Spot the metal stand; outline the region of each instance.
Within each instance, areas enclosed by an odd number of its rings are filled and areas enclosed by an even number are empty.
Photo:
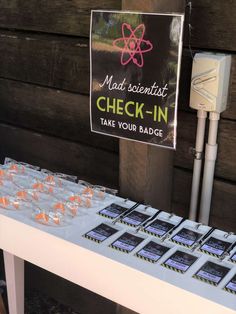
[[[205,161],[203,179],[201,199],[199,219],[199,222],[208,225],[209,221],[211,201],[213,184],[214,176],[215,164],[217,153],[217,148],[218,146],[216,142],[217,138],[218,126],[218,122],[220,118],[220,114],[215,112],[210,112],[209,120],[210,120],[209,132],[208,139],[208,143],[206,144],[205,157]]]
[[[207,116],[207,112],[199,109],[197,113],[198,121],[196,138],[195,151],[195,155],[193,171],[192,184],[191,199],[190,208],[189,219],[196,221],[197,215],[197,210],[198,200],[200,181],[201,172],[202,164],[202,156],[204,144],[205,128],[206,120]]]

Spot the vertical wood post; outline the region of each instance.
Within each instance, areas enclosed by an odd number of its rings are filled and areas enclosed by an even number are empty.
[[[139,143],[124,140],[120,140],[120,174],[119,178],[121,195],[154,206],[163,210],[170,211],[171,207],[172,184],[173,160],[174,152],[170,150]],[[122,0],[122,9],[125,10],[145,12],[158,12],[163,13],[174,12],[183,13],[185,10],[185,0]]]

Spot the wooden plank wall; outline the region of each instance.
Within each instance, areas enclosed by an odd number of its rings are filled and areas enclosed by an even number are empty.
[[[107,0],[90,2],[81,0],[76,1],[60,0],[55,1],[33,0],[20,2],[16,0],[1,0],[0,6],[0,157],[2,163],[6,155],[18,160],[23,160],[49,169],[77,175],[82,178],[94,183],[98,183],[117,188],[118,184],[119,159],[118,152],[118,140],[90,133],[89,120],[89,31],[90,9],[120,9],[121,3],[115,0]],[[62,302],[71,306],[80,313],[116,313],[116,304],[80,287],[30,264],[26,263],[26,290],[38,289]],[[3,268],[0,261],[0,278],[2,279]]]
[[[24,160],[54,170],[58,170],[77,175],[81,178],[113,187],[118,187],[118,140],[90,133],[89,122],[89,29],[90,9],[102,8],[107,9],[119,9],[121,4],[117,1],[107,0],[90,3],[83,1],[72,2],[67,0],[51,1],[40,1],[32,0],[21,4],[16,0],[4,1],[0,2],[0,102],[1,106],[0,119],[0,138],[2,142],[0,153],[0,162],[6,156],[10,156],[18,160]]]
[[[52,170],[63,171],[77,175],[84,179],[118,188],[119,170],[118,139],[92,134],[89,130],[89,24],[90,9],[121,9],[121,0],[74,1],[62,0],[53,1],[35,0],[26,1],[10,0],[0,0],[0,163],[7,156],[35,164]],[[219,128],[219,152],[216,167],[211,217],[211,224],[227,230],[236,231],[236,205],[236,169],[235,165],[236,121],[236,26],[235,22],[236,2],[232,0],[192,0],[191,17],[188,4],[186,8],[184,46],[182,63],[178,120],[178,140],[174,163],[172,210],[184,216],[188,211],[193,160],[189,147],[194,147],[196,124],[196,113],[188,108],[192,58],[189,48],[190,44],[194,52],[200,50],[227,52],[232,53],[233,61],[228,109],[223,113]],[[189,23],[191,23],[191,36],[189,36]]]
[[[178,126],[178,139],[177,150],[175,154],[174,183],[174,187],[172,201],[172,210],[187,215],[189,207],[189,199],[191,188],[191,183],[193,160],[189,149],[195,145],[196,117],[196,112],[189,109],[189,95],[192,59],[189,45],[193,49],[193,54],[197,51],[207,51],[227,53],[232,54],[232,60],[231,81],[229,91],[228,108],[223,114],[219,124],[218,145],[218,156],[217,158],[211,210],[210,224],[223,229],[236,232],[236,217],[235,213],[236,207],[236,167],[235,167],[236,155],[236,58],[235,54],[236,50],[236,26],[234,21],[234,17],[236,13],[236,2],[219,0],[214,1],[208,0],[191,0],[192,8],[186,7],[186,14],[184,44],[181,75]],[[189,22],[191,25],[191,33],[189,30]]]
[[[90,9],[120,9],[122,1],[110,0],[100,0],[93,3],[81,0],[74,2],[63,0],[51,1],[33,0],[20,3],[16,0],[2,0],[0,4],[0,119],[1,139],[0,162],[6,155],[52,169],[69,172],[94,182],[106,184],[113,187],[118,187],[118,139],[92,134],[89,130],[89,56],[88,51],[89,21]],[[215,182],[219,190],[214,189],[211,223],[228,230],[236,230],[236,217],[223,215],[225,210],[233,213],[235,200],[232,192],[226,202],[220,189],[235,191],[236,167],[234,167],[235,154],[236,84],[235,56],[236,46],[234,17],[236,13],[236,1],[210,0],[192,0],[191,17],[189,6],[186,6],[186,18],[180,90],[180,107],[178,121],[178,143],[175,155],[174,184],[172,203],[172,210],[183,214],[188,212],[192,164],[192,156],[189,149],[194,146],[196,123],[196,114],[188,108],[192,58],[189,49],[189,43],[194,51],[201,50],[229,52],[233,54],[232,80],[230,90],[229,106],[220,123],[219,142],[219,153],[216,168]],[[191,38],[189,34],[189,23],[191,23]],[[151,5],[151,1],[146,1],[145,6]],[[181,194],[181,189],[186,192]]]

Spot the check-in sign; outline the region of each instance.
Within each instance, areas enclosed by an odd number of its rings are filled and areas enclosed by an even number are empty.
[[[99,133],[175,149],[176,143],[177,109],[179,75],[182,43],[183,15],[173,14],[152,14],[106,11],[92,11],[91,20],[90,49],[91,71],[90,107],[91,131]]]

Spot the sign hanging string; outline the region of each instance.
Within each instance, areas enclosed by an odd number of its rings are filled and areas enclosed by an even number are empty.
[[[192,30],[193,28],[191,24],[192,8],[192,3],[193,2],[189,1],[186,6],[187,7],[189,8],[188,23],[188,34],[189,32],[188,41],[188,47],[192,58],[194,61],[194,58],[193,51],[191,46]]]

